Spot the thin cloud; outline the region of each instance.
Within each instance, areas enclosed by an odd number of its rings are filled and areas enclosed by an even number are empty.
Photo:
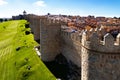
[[[4,0],[0,0],[0,6],[3,5],[7,4],[9,3]]]
[[[44,1],[42,0],[40,0],[34,3],[33,4],[40,7],[45,7],[46,5]]]

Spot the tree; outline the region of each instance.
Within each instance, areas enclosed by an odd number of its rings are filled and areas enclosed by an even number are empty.
[[[46,14],[49,15],[50,15],[50,13]]]
[[[0,18],[0,22],[3,22],[3,20],[4,19]]]
[[[4,21],[8,21],[6,17],[4,20]]]
[[[114,19],[117,19],[116,15],[115,17],[114,15]]]

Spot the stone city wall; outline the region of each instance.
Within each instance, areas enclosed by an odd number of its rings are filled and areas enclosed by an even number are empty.
[[[66,57],[68,61],[71,61],[75,64],[80,67],[81,65],[81,52],[80,39],[79,33],[74,33],[63,31],[61,31],[61,36],[62,40],[61,47],[61,53]]]

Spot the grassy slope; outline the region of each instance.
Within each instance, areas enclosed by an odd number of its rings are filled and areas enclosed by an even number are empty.
[[[25,20],[21,20],[19,21],[10,21],[2,23],[0,23],[0,80],[56,80],[55,78],[49,71],[38,57],[36,54],[35,50],[32,48],[36,45],[38,45],[33,39],[33,34],[25,35],[25,31],[28,30],[28,31],[31,29],[25,29],[24,25],[26,22]],[[28,69],[28,65],[29,66],[31,67],[29,71]],[[19,48],[19,49],[17,52],[16,49]]]

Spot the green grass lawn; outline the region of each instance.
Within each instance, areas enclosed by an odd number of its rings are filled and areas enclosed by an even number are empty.
[[[11,21],[0,23],[0,80],[56,80],[56,79],[50,72],[39,58],[36,53],[34,49],[34,45],[35,46],[39,45],[34,41],[33,36],[34,35],[30,34],[26,35],[25,33],[26,31],[30,31],[30,28],[25,28],[25,24],[28,23],[24,20],[19,20],[15,21]]]

